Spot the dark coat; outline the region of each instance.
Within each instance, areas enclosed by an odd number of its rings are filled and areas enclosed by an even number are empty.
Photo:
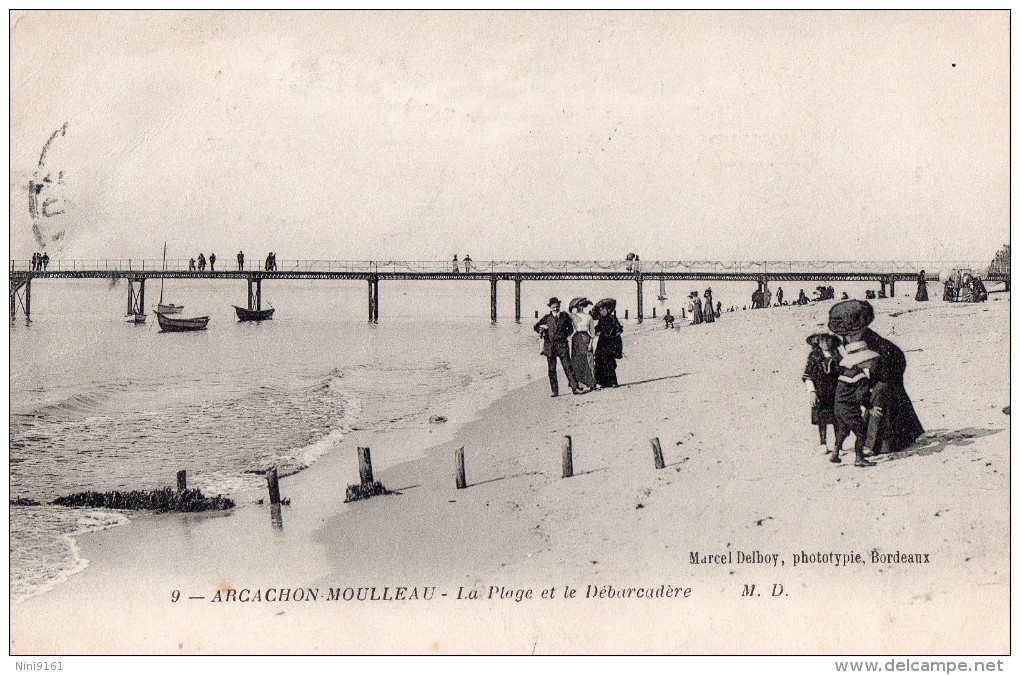
[[[883,413],[880,431],[880,436],[886,449],[890,451],[902,450],[915,442],[924,431],[904,386],[904,376],[906,368],[906,358],[904,352],[891,342],[869,329],[865,330],[862,339],[869,349],[879,354],[880,358],[871,372],[872,387],[871,398],[871,405],[882,409]]]
[[[573,321],[566,312],[561,312],[554,318],[551,312],[537,322],[534,327],[535,331],[543,335],[543,346],[540,354],[547,356],[563,356],[569,358],[569,339],[574,330]],[[540,330],[542,326],[546,327],[545,331]]]

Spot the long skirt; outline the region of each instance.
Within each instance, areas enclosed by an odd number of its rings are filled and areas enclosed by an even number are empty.
[[[594,371],[593,355],[589,348],[591,341],[591,336],[586,332],[579,332],[572,335],[571,360],[575,378],[578,383],[593,389],[596,383]]]
[[[613,387],[618,386],[616,370],[616,351],[615,346],[603,343],[612,341],[608,339],[600,339],[598,347],[594,355],[594,375],[597,384],[603,387]]]
[[[918,283],[917,288],[915,299],[917,301],[928,301],[927,287],[925,283]]]

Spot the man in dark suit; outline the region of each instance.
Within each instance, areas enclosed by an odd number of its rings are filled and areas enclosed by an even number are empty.
[[[547,357],[548,367],[548,374],[553,398],[559,395],[556,362],[558,357],[574,394],[582,393],[575,379],[570,360],[569,339],[574,330],[573,322],[568,314],[560,312],[560,302],[558,298],[554,297],[549,300],[550,312],[536,323],[534,330],[543,336],[543,347],[541,353]]]

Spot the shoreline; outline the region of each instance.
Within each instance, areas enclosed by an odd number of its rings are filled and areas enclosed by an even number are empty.
[[[657,321],[626,332],[620,389],[549,399],[544,374],[504,393],[458,425],[386,432],[354,431],[311,468],[280,482],[295,504],[283,510],[283,530],[273,530],[265,505],[218,518],[150,518],[136,534],[96,533],[81,544],[100,563],[56,590],[20,605],[11,633],[42,639],[29,621],[61,608],[71,625],[114,620],[106,638],[85,631],[74,646],[51,635],[50,648],[102,650],[115,646],[150,653],[251,651],[255,653],[496,652],[635,650],[653,652],[856,653],[993,650],[1004,646],[1002,584],[1008,584],[1008,432],[1008,420],[999,409],[1008,403],[1008,376],[1003,383],[994,356],[1008,341],[1008,295],[1003,303],[956,307],[901,298],[878,302],[875,328],[908,351],[908,387],[932,441],[864,470],[828,464],[817,450],[804,401],[767,396],[779,386],[799,391],[803,337],[814,330],[829,304],[725,314],[718,323],[665,332]],[[184,580],[208,593],[217,588],[433,586],[451,596],[424,607],[360,604],[245,608],[247,632],[233,625],[238,607],[169,604],[170,587]],[[884,552],[924,550],[938,563],[923,572],[892,564],[847,568],[819,565],[773,570],[762,564],[691,565],[689,553],[869,551],[873,546]],[[589,598],[584,605],[505,601],[456,602],[457,591],[572,585],[582,588],[691,587],[694,597],[654,605],[662,624],[649,624],[648,605],[627,599]],[[342,505],[344,481],[357,482],[354,446],[372,445],[377,478],[402,494]],[[94,604],[96,597],[125,599],[138,617],[169,612],[173,635],[157,640]],[[939,351],[942,340],[969,335],[951,315],[990,322],[986,340],[970,347],[967,369]],[[782,582],[801,599],[786,605],[748,605],[738,590],[753,583]],[[560,478],[560,441],[565,433],[574,436],[574,479]],[[468,490],[454,489],[453,449],[465,445]],[[747,630],[761,620],[794,627],[781,639]],[[667,468],[654,471],[648,438],[660,436]],[[481,626],[512,619],[514,631],[498,640]],[[847,642],[846,614],[857,616],[863,635],[857,643]],[[979,393],[948,384],[949,376],[990,384]],[[363,626],[359,631],[323,634],[324,621]],[[188,621],[217,625],[216,639]],[[928,316],[938,319],[939,333],[923,332]],[[827,636],[817,628],[837,620],[838,629]],[[945,475],[933,492],[930,476]],[[771,341],[782,348],[754,349]],[[190,556],[174,546],[187,542]]]

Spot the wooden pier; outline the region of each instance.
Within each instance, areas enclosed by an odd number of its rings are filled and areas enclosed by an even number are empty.
[[[32,270],[30,260],[10,260],[10,313],[12,321],[20,308],[27,320],[31,317],[31,283],[38,279],[128,279],[128,313],[145,314],[145,281],[151,278],[224,280],[239,279],[246,280],[248,309],[261,309],[263,280],[360,280],[368,283],[368,322],[379,323],[380,281],[409,280],[454,282],[489,281],[491,321],[497,323],[498,281],[514,282],[515,321],[521,323],[521,285],[526,281],[617,281],[635,284],[638,322],[644,319],[643,284],[650,281],[747,281],[767,290],[769,282],[879,282],[883,291],[893,297],[896,281],[915,282],[920,271],[925,269],[927,281],[938,281],[938,270],[954,269],[969,270],[987,281],[1004,282],[1009,289],[1009,270],[986,271],[989,263],[933,261],[908,262],[798,261],[762,261],[740,262],[693,261],[474,261],[469,269],[451,262],[429,261],[341,261],[311,260],[279,261],[275,270],[242,269],[190,270],[186,260],[169,261],[166,270],[162,259],[100,260],[52,260],[45,271]]]

